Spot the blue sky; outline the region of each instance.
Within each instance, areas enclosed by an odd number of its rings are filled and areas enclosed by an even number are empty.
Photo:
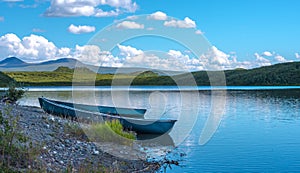
[[[47,58],[41,58],[42,54],[35,57],[26,57],[26,55],[36,56],[34,54],[26,53],[20,54],[20,50],[16,51],[12,50],[4,52],[8,48],[3,37],[10,33],[16,35],[20,40],[31,35],[41,36],[53,44],[58,49],[65,47],[75,50],[77,46],[83,46],[99,31],[118,20],[134,15],[150,14],[160,11],[169,16],[182,20],[187,17],[196,23],[196,30],[203,31],[203,35],[216,49],[216,55],[225,56],[221,53],[227,54],[229,59],[235,58],[241,63],[231,67],[244,67],[248,63],[247,67],[251,67],[271,64],[281,62],[300,60],[296,54],[300,51],[298,44],[300,37],[299,21],[300,11],[300,1],[296,0],[244,0],[240,1],[232,0],[194,0],[186,1],[166,0],[162,1],[154,0],[149,1],[141,0],[124,0],[122,5],[122,0],[88,0],[83,2],[80,8],[77,3],[76,7],[78,11],[74,10],[74,4],[67,3],[69,0],[55,0],[51,1],[43,0],[28,1],[16,0],[2,0],[0,3],[0,38],[2,35],[2,43],[0,42],[0,60],[10,55],[21,56],[24,60],[33,61],[38,61],[47,60]],[[164,42],[151,40],[156,44],[149,44],[149,41],[129,41],[120,46],[127,46],[133,50],[162,49],[159,51],[179,50],[183,54],[184,50],[171,44],[173,47],[166,47]],[[101,12],[101,18],[95,14],[89,13],[89,10],[80,10],[82,6],[92,7]],[[74,34],[79,25],[89,26],[78,33]],[[49,55],[49,59],[58,58],[54,55]],[[72,24],[75,28],[71,32],[70,27]],[[66,4],[70,4],[70,8],[65,8]],[[56,4],[63,1],[64,5]],[[32,48],[25,51],[34,51]],[[98,1],[98,5],[92,4]]]

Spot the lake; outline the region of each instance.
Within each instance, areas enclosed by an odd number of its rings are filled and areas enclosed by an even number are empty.
[[[170,135],[177,147],[166,157],[172,160],[179,160],[180,166],[171,165],[171,168],[165,168],[166,172],[242,172],[295,172],[300,170],[300,87],[227,87],[226,93],[214,93],[214,90],[221,91],[225,88],[217,88],[205,87],[191,88],[187,87],[180,90],[176,87],[131,87],[128,92],[124,87],[111,89],[110,87],[84,88],[75,88],[74,92],[71,91],[72,87],[50,87],[38,88],[30,88],[25,96],[20,102],[20,104],[38,106],[37,97],[43,96],[49,98],[61,100],[70,101],[74,98],[76,102],[91,104],[114,105],[125,107],[129,106],[148,109],[146,116],[148,118],[176,118],[178,121]],[[213,125],[218,127],[204,145],[200,145],[199,139],[202,134],[206,122],[215,108],[213,104],[218,104],[221,121]],[[164,171],[163,167],[160,171]]]

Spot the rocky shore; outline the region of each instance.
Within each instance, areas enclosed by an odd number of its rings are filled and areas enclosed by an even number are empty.
[[[28,137],[31,142],[38,152],[33,163],[26,165],[26,168],[18,169],[18,171],[24,172],[28,172],[28,170],[37,169],[43,172],[91,172],[95,171],[104,172],[155,172],[159,167],[159,163],[152,162],[150,163],[146,161],[146,154],[139,149],[139,147],[134,144],[130,146],[111,143],[93,143],[85,139],[85,136],[78,136],[68,133],[68,127],[79,123],[69,120],[52,116],[43,112],[40,108],[34,107],[18,106],[20,105],[8,106],[0,102],[0,110],[9,109],[10,115],[19,116],[18,127],[25,136]],[[127,156],[123,158],[117,156]]]

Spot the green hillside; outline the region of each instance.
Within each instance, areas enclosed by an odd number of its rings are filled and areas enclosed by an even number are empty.
[[[269,66],[252,69],[249,70],[243,69],[227,70],[223,72],[226,77],[226,84],[229,86],[271,86],[294,85],[300,85],[300,62],[293,62],[289,63],[285,63]],[[138,85],[175,85],[177,82],[177,85],[191,85],[191,81],[195,81],[197,85],[202,86],[210,86],[210,81],[208,75],[206,71],[198,71],[191,74],[186,74],[178,75],[170,77],[166,76],[155,76],[155,75],[137,78],[134,80],[133,84]],[[221,72],[216,72],[217,75],[213,79],[218,81],[217,77],[220,77]],[[210,73],[214,76],[214,71]]]
[[[7,75],[2,72],[0,72],[0,87],[7,87],[9,83],[14,81],[14,79],[13,79]]]
[[[264,67],[248,70],[230,71],[226,71],[227,86],[228,85],[246,85],[244,86],[251,85],[253,86],[258,85],[266,85],[264,86],[273,85],[300,85],[300,62],[293,62],[289,63],[285,63]]]
[[[97,74],[87,69],[76,69],[77,75],[73,76],[74,69],[70,69],[66,67],[59,67],[58,69],[52,72],[6,72],[6,74],[17,81],[29,85],[45,86],[68,85],[72,85],[72,82],[77,83],[80,85],[93,85],[104,86],[111,85],[112,81],[116,85],[128,85],[128,81],[132,81],[130,85],[191,85],[191,81],[196,81],[196,84],[200,86],[206,86],[211,85],[206,71],[202,71],[172,76],[161,76],[156,73],[149,71],[141,73],[131,74],[119,74],[115,75],[107,74]],[[265,86],[300,85],[300,62],[292,62],[290,63],[285,63],[279,64],[247,70],[245,69],[237,69],[224,71],[226,78],[226,82],[228,86]],[[221,80],[215,78],[213,80]]]

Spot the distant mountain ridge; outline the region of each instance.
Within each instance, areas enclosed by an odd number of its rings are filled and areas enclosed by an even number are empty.
[[[28,65],[29,64],[15,57],[10,57],[5,59],[1,61],[0,62],[0,67],[10,68],[13,67],[23,67]]]
[[[103,74],[114,74],[119,73],[126,74],[138,72],[148,71],[150,70],[146,68],[132,67],[123,67],[119,68],[115,67],[102,67],[91,65],[85,64],[80,61],[76,59],[70,58],[64,58],[37,63],[27,63],[18,58],[14,57],[10,57],[0,61],[0,71],[10,72],[27,71],[53,71],[57,69],[59,67],[66,67],[70,68],[81,67],[87,68],[96,73]],[[181,74],[184,72],[174,71],[162,71],[164,70],[149,69],[152,71],[161,74],[166,74],[164,73],[173,74]]]

